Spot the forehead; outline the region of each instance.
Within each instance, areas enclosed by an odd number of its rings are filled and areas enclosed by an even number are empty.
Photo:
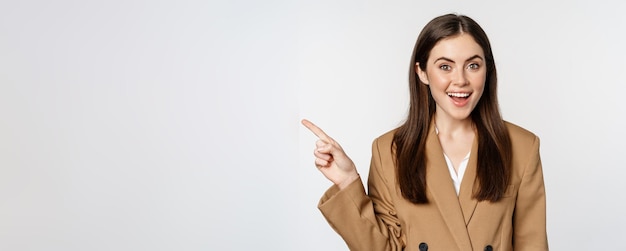
[[[436,43],[434,47],[430,51],[429,61],[438,59],[443,57],[457,61],[464,61],[469,58],[477,55],[484,58],[484,53],[482,47],[476,42],[472,36],[464,33],[459,35],[443,39]]]

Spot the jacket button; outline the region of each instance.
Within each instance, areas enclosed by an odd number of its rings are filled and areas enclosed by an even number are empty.
[[[493,247],[491,245],[487,245],[484,249],[484,251],[493,251]]]
[[[428,251],[428,245],[425,243],[423,242],[419,244],[419,251]]]

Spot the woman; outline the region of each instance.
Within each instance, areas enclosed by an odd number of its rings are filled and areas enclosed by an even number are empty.
[[[531,132],[502,120],[498,107],[496,69],[488,38],[480,26],[468,16],[450,14],[435,18],[424,27],[416,42],[410,69],[410,107],[407,121],[401,126],[374,140],[367,195],[354,164],[337,143],[311,122],[303,120],[303,124],[319,137],[314,153],[316,166],[334,185],[321,198],[319,208],[330,224],[343,238],[351,250],[446,250],[548,250],[546,230],[545,195],[539,149],[539,139]]]

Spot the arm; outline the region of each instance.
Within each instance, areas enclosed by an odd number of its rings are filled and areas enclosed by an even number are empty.
[[[518,194],[513,221],[514,228],[513,239],[514,250],[518,251],[531,250],[548,250],[546,227],[546,203],[545,192],[541,161],[539,151],[539,139],[535,138],[532,146],[531,155],[528,157],[529,161],[523,175]]]
[[[404,246],[404,237],[401,230],[400,222],[396,215],[396,211],[392,203],[391,192],[395,183],[387,181],[383,175],[378,140],[372,146],[372,158],[369,176],[369,196],[365,194],[364,188],[360,179],[350,184],[346,188],[341,190],[335,185],[326,192],[320,201],[319,209],[336,232],[340,234],[351,250],[402,250]]]

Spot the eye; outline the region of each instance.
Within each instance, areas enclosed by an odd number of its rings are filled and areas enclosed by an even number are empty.
[[[442,70],[447,71],[451,70],[451,66],[450,65],[442,64],[444,65],[440,65],[439,68]]]
[[[472,70],[476,70],[480,68],[480,65],[477,63],[472,63],[468,65],[467,68]]]

